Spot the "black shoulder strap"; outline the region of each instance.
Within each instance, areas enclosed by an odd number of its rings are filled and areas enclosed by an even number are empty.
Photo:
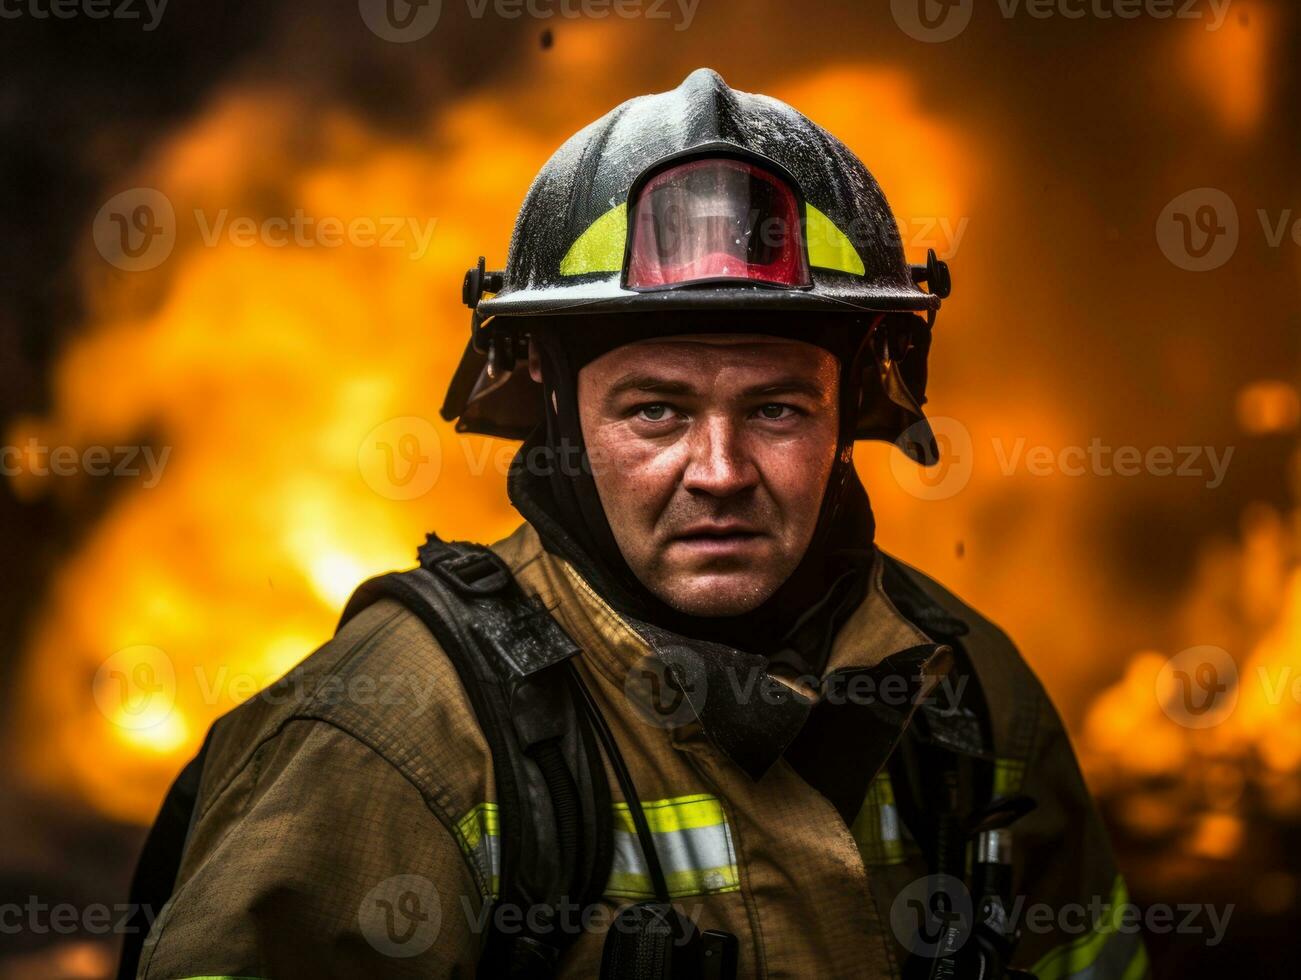
[[[500,558],[486,547],[461,542],[447,543],[431,535],[419,551],[420,568],[370,579],[355,592],[342,615],[341,625],[381,597],[399,600],[429,627],[458,674],[491,751],[495,776],[500,853],[499,883],[480,963],[479,976],[546,977],[555,974],[561,953],[576,939],[579,926],[556,915],[563,906],[585,908],[601,899],[611,869],[613,839],[611,798],[604,765],[569,662],[579,649],[536,597],[526,596]],[[503,907],[533,914],[509,916],[510,934],[498,928]]]

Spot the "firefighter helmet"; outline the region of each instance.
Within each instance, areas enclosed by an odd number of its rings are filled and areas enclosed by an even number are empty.
[[[775,99],[732,90],[713,70],[697,69],[674,91],[631,99],[574,135],[549,160],[532,184],[517,219],[504,272],[487,272],[483,258],[464,278],[463,299],[472,311],[472,335],[443,407],[443,417],[457,420],[457,430],[523,439],[541,419],[539,388],[521,367],[528,333],[542,325],[574,330],[597,329],[609,318],[667,320],[666,331],[689,319],[697,324],[743,311],[750,322],[784,320],[791,335],[813,319],[860,323],[873,337],[855,436],[895,441],[918,462],[935,462],[935,446],[922,412],[931,324],[950,286],[948,267],[931,252],[925,266],[908,265],[895,219],[878,183],[846,145],[793,108]]]

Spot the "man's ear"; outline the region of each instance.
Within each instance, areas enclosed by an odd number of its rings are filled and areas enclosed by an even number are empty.
[[[541,385],[543,379],[542,367],[539,349],[534,339],[530,335],[528,351],[528,368],[531,379]],[[552,411],[558,411],[556,391],[552,389],[551,396]]]
[[[530,337],[528,343],[528,368],[530,376],[534,382],[542,383],[542,373],[540,353],[534,339]]]

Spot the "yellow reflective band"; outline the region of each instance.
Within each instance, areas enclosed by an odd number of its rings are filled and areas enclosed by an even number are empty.
[[[598,218],[573,242],[560,263],[560,275],[565,276],[622,271],[626,245],[627,223],[627,202],[616,206]],[[806,203],[805,233],[810,266],[862,276],[866,268],[857,251],[847,236],[823,212]]]
[[[674,872],[665,872],[665,878],[670,897],[676,899],[701,895],[733,892],[739,890],[739,873],[737,868],[733,865],[708,869],[690,869]],[[616,869],[612,872],[605,893],[610,898],[644,899],[654,897],[654,890],[649,876]]]
[[[1025,761],[1014,759],[1000,758],[995,760],[993,796],[997,797],[1015,795],[1020,791],[1025,769]]]
[[[471,809],[457,822],[457,831],[463,846],[468,850],[472,851],[479,846],[484,835],[497,836],[499,832],[498,809],[496,803],[482,803]]]
[[[667,833],[726,824],[726,819],[721,804],[716,797],[701,794],[641,803],[651,833]],[[628,804],[623,802],[615,802],[614,807],[615,829],[632,833],[636,832]]]
[[[652,835],[670,896],[675,899],[698,895],[735,891],[739,889],[739,872],[725,811],[719,799],[703,793],[640,803]],[[628,803],[614,803],[614,860],[605,895],[612,898],[645,899],[654,897],[654,890]]]
[[[569,276],[599,272],[617,272],[622,271],[626,239],[626,203],[616,206],[594,221],[573,243],[561,261],[560,275]]]
[[[805,232],[810,266],[844,272],[861,276],[865,274],[865,268],[861,258],[848,237],[820,210],[806,203],[806,225]]]
[[[499,891],[499,819],[497,803],[484,802],[474,807],[457,821],[455,831],[464,852],[481,873],[488,894],[495,896]]]
[[[889,774],[883,771],[876,776],[870,784],[863,804],[851,827],[851,834],[857,844],[864,863],[870,866],[900,864],[904,858],[897,807]]]
[[[1109,906],[1089,934],[1051,951],[1037,962],[1030,970],[1040,980],[1066,980],[1073,977],[1101,978],[1119,976],[1126,980],[1140,980],[1147,975],[1147,959],[1138,930],[1122,933],[1118,929],[1125,909],[1128,905],[1128,894],[1123,878],[1118,875],[1115,880]],[[1105,964],[1098,962],[1106,957]]]
[[[704,793],[641,803],[672,898],[680,898],[739,890],[740,877],[729,827],[721,801]],[[616,801],[613,805],[614,854],[606,895],[613,898],[643,899],[655,896],[628,804]],[[496,803],[479,803],[456,822],[455,833],[468,860],[478,869],[492,897],[498,894],[500,867],[499,814]]]

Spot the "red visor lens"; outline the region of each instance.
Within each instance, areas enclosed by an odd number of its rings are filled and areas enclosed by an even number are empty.
[[[645,184],[635,200],[626,284],[630,288],[654,288],[709,280],[734,279],[791,287],[809,286],[810,280],[802,236],[798,202],[790,186],[765,170],[744,161],[720,158],[695,160],[663,171]]]

